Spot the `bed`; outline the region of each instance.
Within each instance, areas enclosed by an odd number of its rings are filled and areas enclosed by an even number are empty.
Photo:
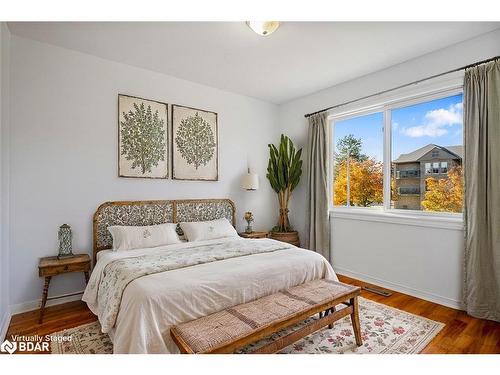
[[[113,343],[115,353],[178,353],[178,349],[170,337],[169,330],[172,325],[182,323],[316,279],[338,280],[327,259],[317,253],[270,239],[246,239],[235,237],[182,243],[152,248],[121,251],[111,251],[112,239],[107,227],[114,225],[129,225],[136,226],[183,222],[202,221],[226,218],[235,226],[235,205],[228,199],[108,202],[100,206],[95,213],[93,225],[94,268],[83,298],[92,312],[98,316],[103,332],[108,333]]]

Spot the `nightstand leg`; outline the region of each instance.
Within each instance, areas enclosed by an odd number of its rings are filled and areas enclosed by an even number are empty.
[[[43,290],[42,301],[42,303],[40,309],[39,320],[39,324],[41,324],[43,320],[44,311],[47,299],[49,286],[50,285],[51,277],[52,276],[46,276],[45,278],[45,282]]]
[[[86,284],[88,284],[89,280],[89,273],[88,271],[84,271],[84,273]]]

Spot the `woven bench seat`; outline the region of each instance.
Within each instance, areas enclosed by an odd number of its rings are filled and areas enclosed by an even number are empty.
[[[318,313],[320,318],[307,325],[256,350],[255,353],[274,353],[296,341],[318,330],[327,325],[331,327],[332,323],[350,314],[358,347],[361,343],[357,298],[361,288],[333,281],[323,279],[312,281],[247,303],[241,304],[201,318],[172,327],[170,332],[173,339],[182,353],[231,353],[245,346],[302,321]],[[334,307],[342,303],[347,306],[336,311]]]

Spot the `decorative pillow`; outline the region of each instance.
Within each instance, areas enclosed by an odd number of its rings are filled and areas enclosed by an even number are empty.
[[[165,224],[146,226],[112,226],[108,227],[108,231],[110,232],[113,239],[113,250],[129,250],[134,249],[155,247],[165,245],[181,243],[179,237],[176,232],[176,224],[172,223],[165,223]]]
[[[180,222],[180,227],[189,242],[230,237],[237,237],[238,235],[235,229],[225,217],[217,220],[196,222]]]

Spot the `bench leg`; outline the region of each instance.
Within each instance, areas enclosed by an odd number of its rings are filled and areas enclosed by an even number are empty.
[[[357,346],[361,346],[362,344],[361,333],[359,315],[359,311],[358,300],[357,296],[350,299],[350,303],[353,308],[353,311],[351,315],[351,319],[355,336]]]

